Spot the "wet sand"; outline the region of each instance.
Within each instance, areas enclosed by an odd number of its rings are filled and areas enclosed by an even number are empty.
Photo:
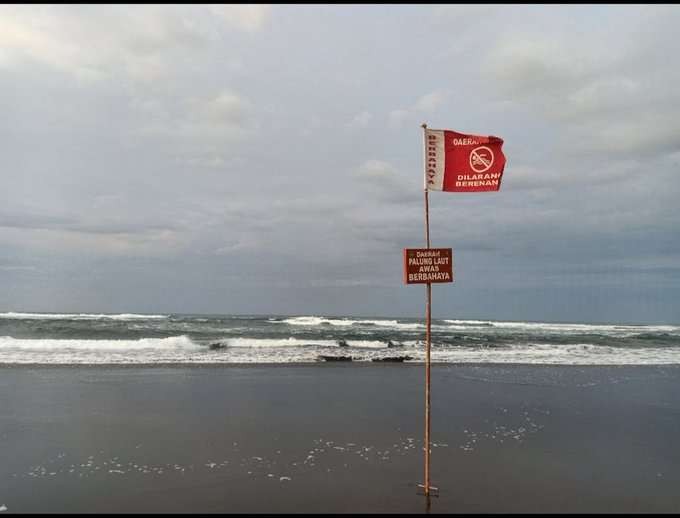
[[[424,512],[426,500],[416,494],[416,484],[422,483],[423,366],[402,364],[324,364],[273,366],[71,367],[0,367],[0,508],[4,514],[35,512]],[[432,500],[431,512],[680,512],[680,366],[605,367],[433,365],[432,483],[440,488],[440,497]]]

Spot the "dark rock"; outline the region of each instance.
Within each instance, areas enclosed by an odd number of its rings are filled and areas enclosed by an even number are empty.
[[[412,360],[413,358],[409,356],[399,356],[397,357],[373,358],[372,361],[375,362],[403,362],[406,360]]]
[[[352,361],[352,357],[348,356],[335,356],[319,355],[317,359],[330,362],[333,361]]]

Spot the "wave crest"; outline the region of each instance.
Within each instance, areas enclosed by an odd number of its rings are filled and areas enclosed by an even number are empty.
[[[294,338],[294,337],[276,339],[252,338],[243,337],[241,338],[230,338],[219,342],[227,347],[240,348],[264,348],[317,346],[328,347],[340,347],[338,340],[321,340]],[[375,349],[387,348],[387,344],[381,341],[361,340],[344,340],[348,347],[355,348],[368,348]]]
[[[0,338],[0,353],[10,350],[17,350],[55,352],[76,350],[96,352],[100,351],[158,350],[165,351],[194,349],[198,350],[199,346],[185,335],[162,338],[143,338],[135,340],[67,339],[19,339],[6,336]]]
[[[124,320],[134,320],[165,319],[170,317],[167,315],[155,315],[133,314],[129,313],[121,314],[90,314],[86,313],[70,314],[42,313],[4,312],[6,313],[0,313],[0,319],[29,320],[96,320],[101,319]]]
[[[405,323],[394,320],[349,319],[347,318],[337,319],[325,317],[311,316],[301,316],[297,317],[292,317],[281,320],[270,320],[271,322],[282,323],[297,326],[306,326],[310,327],[317,326],[326,325],[343,327],[347,327],[355,325],[360,326],[376,326],[403,330],[424,328],[423,323]]]

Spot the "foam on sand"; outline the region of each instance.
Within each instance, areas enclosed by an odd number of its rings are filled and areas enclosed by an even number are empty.
[[[432,348],[432,361],[436,363],[483,363],[516,364],[588,365],[659,365],[680,363],[680,347],[644,348],[622,348],[586,343],[566,344],[516,343],[505,347],[483,348],[474,347]],[[409,354],[419,361],[424,361],[424,352],[422,347],[400,351],[403,354]]]

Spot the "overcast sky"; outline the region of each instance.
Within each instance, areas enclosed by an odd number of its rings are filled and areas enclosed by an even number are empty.
[[[424,245],[422,121],[435,128],[502,136],[507,163],[500,193],[431,193],[432,246],[454,248],[455,283],[434,286],[433,315],[446,318],[611,322],[680,322],[680,121],[680,6],[480,6],[238,6],[2,5],[0,17],[0,311],[158,312],[423,316],[425,287],[402,285],[402,248]]]

